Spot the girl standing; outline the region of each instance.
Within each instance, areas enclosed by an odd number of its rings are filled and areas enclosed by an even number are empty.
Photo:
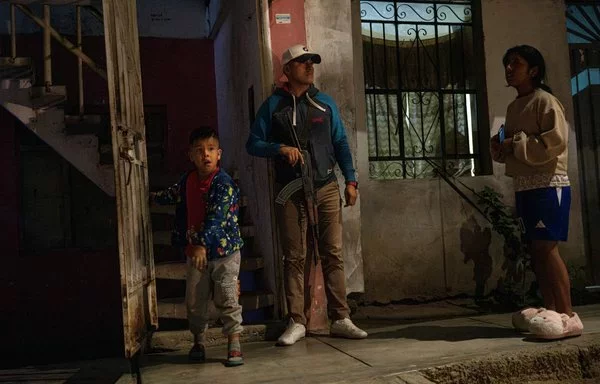
[[[506,175],[513,177],[517,215],[523,226],[533,267],[546,308],[528,308],[513,314],[513,325],[519,330],[530,331],[538,337],[552,339],[581,335],[583,326],[577,314],[572,311],[569,276],[565,265],[559,254],[558,242],[567,240],[571,193],[567,170],[568,125],[565,119],[563,106],[552,94],[549,87],[543,84],[546,70],[543,56],[532,46],[522,45],[508,49],[503,58],[507,85],[517,90],[517,98],[508,106],[505,125],[491,140],[491,151],[493,160],[506,164]]]

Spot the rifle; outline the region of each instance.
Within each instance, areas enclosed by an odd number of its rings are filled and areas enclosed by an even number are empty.
[[[304,200],[307,213],[309,230],[312,236],[313,242],[313,252],[315,265],[317,265],[320,258],[318,246],[319,235],[318,224],[318,210],[316,202],[316,196],[313,182],[312,167],[312,163],[310,154],[307,150],[303,150],[295,130],[295,125],[291,122],[290,129],[295,145],[302,155],[303,161],[300,166],[301,168],[301,177],[294,180],[284,186],[277,196],[275,202],[283,206],[288,201],[293,194],[303,188]],[[308,125],[309,119],[309,112],[307,112],[306,121]]]
[[[285,185],[276,197],[275,202],[283,206],[290,199],[293,194],[302,189],[307,213],[309,230],[312,236],[313,250],[315,266],[318,262],[320,257],[318,246],[319,233],[318,226],[318,212],[312,174],[312,164],[309,152],[305,150],[300,150],[304,161],[301,165],[301,177],[297,178]]]

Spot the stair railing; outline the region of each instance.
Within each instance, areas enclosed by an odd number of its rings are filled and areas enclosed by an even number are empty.
[[[51,40],[53,38],[70,52],[76,56],[78,60],[78,108],[80,117],[84,115],[84,102],[83,65],[84,63],[92,70],[107,81],[107,75],[106,70],[93,61],[92,59],[83,52],[82,41],[81,12],[81,5],[76,5],[76,44],[74,44],[52,27],[50,20],[51,12],[50,5],[46,4],[43,5],[43,19],[36,15],[29,7],[23,4],[16,4],[12,3],[10,7],[11,24],[10,28],[11,34],[11,58],[14,63],[17,57],[16,34],[16,23],[15,10],[18,9],[25,15],[42,28],[43,34],[44,84],[48,92],[52,84],[52,63]],[[85,8],[94,16],[102,21],[102,14],[95,8],[90,6]]]

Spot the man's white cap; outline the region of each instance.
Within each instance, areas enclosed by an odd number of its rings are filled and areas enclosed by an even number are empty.
[[[291,61],[302,57],[302,58],[306,60],[310,59],[314,63],[318,64],[321,63],[321,56],[314,52],[309,51],[304,45],[298,44],[288,48],[282,55],[282,65],[284,66]]]

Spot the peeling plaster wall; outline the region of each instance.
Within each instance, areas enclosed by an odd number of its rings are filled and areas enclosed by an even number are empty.
[[[250,115],[255,116],[255,111],[266,97],[262,93],[261,69],[258,27],[257,22],[256,5],[254,1],[239,1],[234,5],[224,5],[225,19],[214,41],[219,132],[223,149],[222,164],[226,170],[238,169],[242,194],[249,197],[249,212],[256,230],[254,251],[265,258],[265,276],[267,276],[267,286],[272,292],[276,292],[274,277],[275,271],[268,182],[267,160],[247,155],[245,145],[250,127]],[[255,110],[249,111],[248,90],[251,86],[254,90],[254,100]]]
[[[421,299],[450,296],[462,293],[475,294],[475,275],[482,276],[482,284],[486,293],[493,289],[505,274],[502,267],[504,260],[502,239],[492,231],[488,248],[485,239],[486,221],[460,198],[445,182],[438,180],[373,181],[368,179],[368,154],[362,67],[362,48],[360,40],[360,9],[358,0],[334,1],[326,11],[328,18],[322,21],[331,30],[325,39],[321,38],[324,32],[315,28],[314,40],[322,39],[328,54],[346,56],[338,61],[332,70],[338,78],[344,79],[352,70],[354,74],[356,113],[347,104],[341,109],[356,119],[356,143],[358,154],[358,170],[360,175],[362,251],[364,266],[366,299],[370,301],[387,302],[406,298]],[[548,81],[566,108],[568,121],[573,121],[568,52],[563,1],[550,0],[526,2],[518,0],[482,0],[482,12],[484,33],[487,88],[491,132],[495,133],[504,118],[506,107],[515,96],[514,91],[505,87],[501,58],[506,49],[517,44],[529,44],[538,47],[547,59]],[[580,267],[585,264],[575,134],[570,132],[570,175],[573,190],[569,242],[561,246],[561,252],[568,265]],[[495,164],[494,175],[460,179],[464,183],[476,190],[489,186],[504,194],[506,204],[514,205],[511,179],[504,176],[504,166]],[[338,18],[350,17],[343,11],[351,1],[353,10],[354,48],[352,61],[349,39],[337,41],[337,45],[329,45],[328,40],[339,33],[345,23]],[[336,96],[343,92],[351,99],[351,90],[345,89],[343,80]],[[478,247],[484,249],[483,253],[476,252]],[[477,261],[475,266],[471,256]]]
[[[333,97],[337,104],[343,121],[356,168],[357,158],[356,105],[356,98],[354,92],[354,64],[360,65],[363,61],[354,62],[348,58],[353,57],[351,7],[351,0],[328,0],[326,4],[322,1],[316,0],[305,0],[305,9],[307,44],[311,50],[319,52],[322,58],[322,63],[315,66],[315,85],[322,91]],[[361,244],[361,196],[355,206],[342,208],[343,220],[343,250],[347,287],[347,292],[364,292],[363,262]],[[343,198],[345,181],[338,169],[336,168],[341,194]],[[359,173],[359,184],[365,180],[366,174],[365,170],[357,169]]]

